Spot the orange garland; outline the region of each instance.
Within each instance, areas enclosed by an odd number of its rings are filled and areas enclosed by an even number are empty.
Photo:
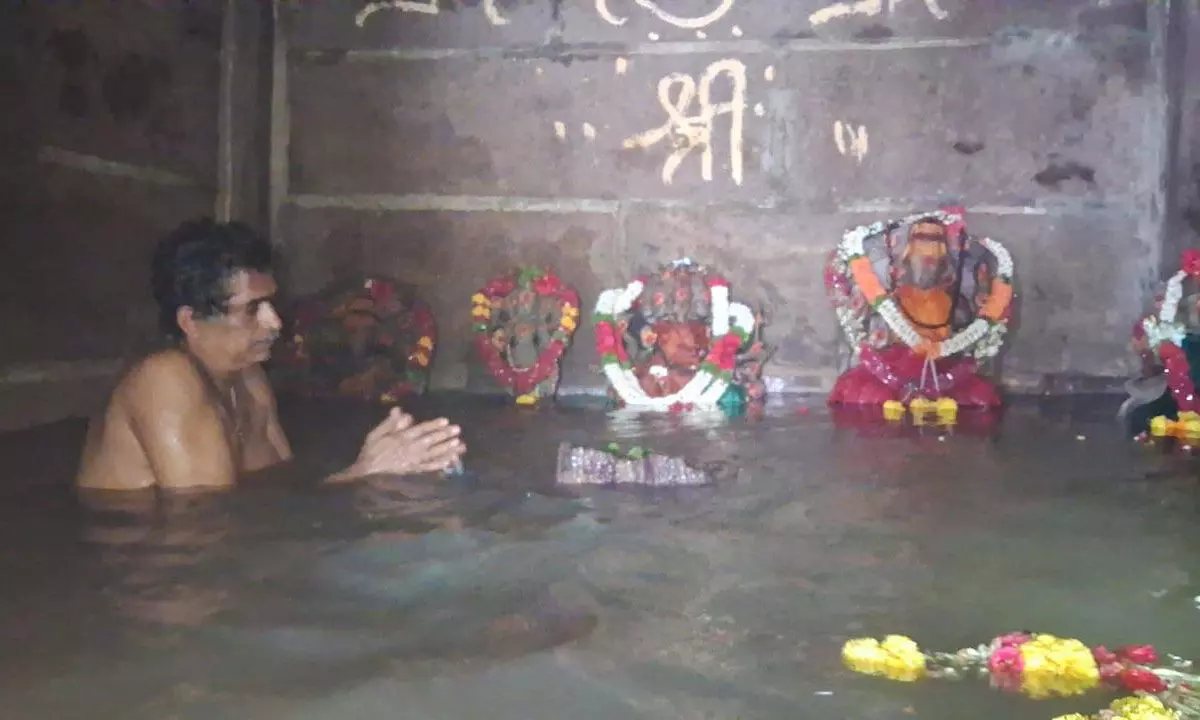
[[[990,293],[979,313],[980,316],[993,322],[1000,322],[1010,305],[1013,297],[1013,290],[1012,285],[998,277],[992,279]]]
[[[869,304],[873,304],[886,293],[867,256],[860,256],[850,261],[849,266],[854,282]],[[1010,306],[1013,295],[1012,285],[998,277],[992,279],[988,297],[977,315],[992,322],[999,322]],[[933,342],[933,350],[937,350],[937,344]]]
[[[876,300],[887,294],[874,270],[869,257],[861,256],[852,260],[849,264],[854,282],[869,304],[875,305]]]

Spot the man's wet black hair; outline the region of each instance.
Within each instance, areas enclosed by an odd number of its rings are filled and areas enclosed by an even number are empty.
[[[229,280],[238,271],[271,272],[273,264],[272,246],[265,237],[247,225],[237,222],[219,223],[208,217],[184,223],[160,240],[154,252],[152,263],[152,290],[159,309],[160,328],[175,340],[183,337],[177,321],[177,311],[183,307],[191,307],[198,318],[208,318],[226,313],[230,297]]]

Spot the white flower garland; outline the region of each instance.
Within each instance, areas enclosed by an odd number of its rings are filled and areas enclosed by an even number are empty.
[[[969,325],[940,344],[941,357],[949,356],[972,349],[975,358],[984,359],[996,355],[1002,345],[1007,326],[1005,322],[992,322],[984,318],[976,318]],[[845,233],[838,249],[834,268],[849,278],[849,261],[856,256],[865,256],[864,243],[867,238],[877,235],[887,230],[889,224],[881,221],[865,226],[861,226]],[[923,339],[892,297],[887,294],[875,308],[891,331],[910,348],[915,348],[922,344]],[[1014,265],[1011,255],[1001,243],[990,238],[984,238],[977,241],[996,258],[998,276],[1012,280]],[[853,326],[853,312],[838,312],[839,322],[857,357],[862,332]],[[901,220],[897,225],[905,225],[930,217],[936,218],[944,224],[960,221],[961,216],[940,211],[911,215]]]
[[[1179,305],[1182,299],[1183,292],[1182,285],[1188,274],[1181,270],[1176,273],[1168,280],[1162,304],[1156,317],[1150,316],[1144,319],[1142,325],[1150,347],[1155,348],[1163,342],[1170,342],[1176,345],[1181,345],[1186,335],[1186,330],[1183,323],[1179,322],[1177,318]]]
[[[621,367],[619,363],[608,363],[602,368],[610,384],[628,407],[665,411],[676,405],[691,405],[699,407],[715,407],[728,388],[728,382],[702,369],[677,393],[662,397],[649,397],[641,387],[632,371]],[[710,322],[711,336],[714,340],[729,332],[731,320],[734,327],[748,334],[753,332],[755,325],[753,312],[743,304],[730,302],[729,287],[718,285],[710,288],[712,314]],[[643,282],[635,280],[623,289],[604,290],[598,298],[595,309],[596,314],[613,317],[627,313],[645,288]]]

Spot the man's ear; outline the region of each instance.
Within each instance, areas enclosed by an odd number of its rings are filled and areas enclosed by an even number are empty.
[[[195,316],[193,308],[189,306],[182,306],[177,310],[176,319],[178,325],[185,337],[191,337],[196,331],[197,320]]]

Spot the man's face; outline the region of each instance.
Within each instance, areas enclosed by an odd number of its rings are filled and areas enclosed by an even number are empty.
[[[190,347],[210,361],[230,370],[241,369],[267,360],[281,328],[281,321],[272,304],[278,286],[271,275],[252,271],[237,271],[228,280],[229,298],[225,314],[204,318],[192,318],[190,322],[182,323]]]

